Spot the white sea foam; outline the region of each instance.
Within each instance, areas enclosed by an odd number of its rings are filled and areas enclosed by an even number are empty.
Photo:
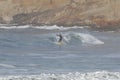
[[[52,26],[37,26],[33,28],[41,29],[52,30],[67,30],[71,29],[82,28],[80,29],[84,28],[81,26],[77,27],[79,26],[67,27],[66,27],[54,25]]]
[[[0,26],[0,29],[19,29],[30,28],[30,26],[29,25],[21,26],[8,26],[2,25],[4,26]]]
[[[15,66],[14,65],[6,64],[2,64],[1,62],[0,66],[2,67],[9,68],[15,68]]]
[[[4,25],[0,25],[0,29],[18,29],[31,28],[39,29],[52,30],[66,30],[70,29],[83,28],[83,27],[81,26],[77,27],[79,26],[67,27],[59,26],[55,25],[51,26],[33,26],[29,25],[19,26],[10,26]]]
[[[101,72],[97,72],[83,73],[76,72],[76,73],[61,74],[45,74],[35,75],[21,76],[6,76],[0,77],[0,80],[120,80],[120,72],[109,72],[103,71]]]
[[[89,44],[103,44],[105,43],[95,37],[89,34],[81,33],[74,33],[75,37],[79,38],[82,42],[82,43]]]

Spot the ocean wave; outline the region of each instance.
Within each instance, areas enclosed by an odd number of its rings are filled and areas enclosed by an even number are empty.
[[[67,30],[71,29],[82,28],[80,29],[84,28],[82,26],[78,26],[68,27],[59,26],[55,25],[51,26],[33,26],[29,25],[19,26],[13,26],[15,25],[12,26],[0,25],[0,29],[21,29],[30,28],[39,29],[52,30]]]
[[[83,33],[74,33],[75,37],[79,38],[82,42],[82,43],[89,44],[104,44],[104,42],[98,39],[92,35]]]
[[[80,29],[84,28],[81,26],[77,27],[79,26],[67,27],[66,27],[54,25],[52,26],[43,26],[33,27],[39,29],[54,30],[66,30],[73,29],[82,28]]]
[[[65,45],[68,44],[72,43],[77,44],[75,43],[80,44],[78,43],[87,44],[97,45],[104,44],[104,42],[98,39],[92,35],[88,33],[84,33],[72,32],[69,32],[61,34],[63,35],[63,42]],[[53,36],[49,38],[52,42],[56,44],[56,43],[58,40],[58,39],[56,35]]]
[[[2,64],[1,62],[0,66],[2,67],[9,68],[15,68],[15,66],[14,65],[6,64]]]
[[[100,71],[102,72],[97,72],[83,73],[76,72],[76,73],[61,74],[46,74],[34,75],[20,76],[8,76],[0,77],[0,80],[120,80],[120,72],[114,72]]]
[[[62,55],[54,56],[55,55],[48,56],[44,55],[46,56],[42,56],[42,58],[49,59],[58,59],[67,58],[71,58],[76,57],[77,59],[78,56],[74,54],[64,54],[66,55]]]
[[[30,26],[29,25],[21,26],[6,26],[2,25],[4,26],[0,26],[0,29],[21,29],[30,28]]]

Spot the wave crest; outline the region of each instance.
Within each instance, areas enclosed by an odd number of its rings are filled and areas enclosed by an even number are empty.
[[[77,36],[79,40],[80,39],[82,42],[82,43],[91,44],[103,44],[105,43],[95,37],[89,34],[81,33],[76,33],[74,34],[76,38]]]
[[[104,42],[98,39],[90,34],[84,33],[71,32],[69,33],[70,32],[62,34],[63,36],[63,42],[66,44],[72,44],[70,43],[77,44],[81,43],[84,44],[88,44],[96,45],[100,44],[98,45],[103,44],[104,44]],[[49,38],[53,43],[54,41],[54,43],[58,41],[57,36],[56,38],[56,34],[55,36]]]
[[[14,65],[6,64],[0,64],[1,67],[10,68],[15,68],[15,66]]]
[[[17,26],[13,25],[13,26],[4,25],[0,25],[0,29],[22,29],[31,28],[38,29],[51,30],[63,30],[76,29],[80,28],[80,29],[84,28],[82,26],[78,26],[68,27],[59,26],[55,25],[51,26],[35,26],[29,25]]]

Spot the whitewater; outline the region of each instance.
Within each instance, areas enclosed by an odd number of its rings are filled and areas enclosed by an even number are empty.
[[[18,26],[0,25],[0,80],[120,80],[120,53],[119,49],[120,47],[119,43],[120,39],[120,34],[119,32],[109,31],[104,32],[95,31],[88,29],[88,26],[80,26],[66,27],[60,26],[60,27],[55,25],[53,26],[30,26],[32,25]],[[63,37],[63,44],[61,45],[55,44],[58,40],[57,34],[58,34],[61,33]]]

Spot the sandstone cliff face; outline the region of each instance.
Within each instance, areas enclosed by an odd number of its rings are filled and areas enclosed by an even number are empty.
[[[101,28],[116,28],[114,27],[118,28],[120,24],[120,0],[0,0],[0,21],[1,23],[22,24],[26,24],[43,25],[55,25],[53,24],[60,25],[68,26],[77,25],[91,25],[92,27]]]

